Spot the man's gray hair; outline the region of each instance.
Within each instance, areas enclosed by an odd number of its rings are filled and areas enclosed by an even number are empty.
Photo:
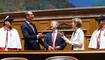
[[[33,14],[32,11],[28,11],[24,13],[27,15],[32,14]]]

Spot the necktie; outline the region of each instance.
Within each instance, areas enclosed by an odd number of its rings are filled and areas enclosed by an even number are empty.
[[[97,49],[101,48],[100,47],[100,41],[101,31],[101,29],[97,38]]]
[[[8,29],[6,33],[6,38],[5,47],[5,51],[7,51],[8,39]]]
[[[54,32],[52,32],[52,46],[54,49]]]

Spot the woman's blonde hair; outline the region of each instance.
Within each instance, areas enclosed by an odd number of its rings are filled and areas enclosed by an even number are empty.
[[[75,24],[76,23],[77,28],[78,27],[81,27],[82,25],[82,20],[79,18],[73,18],[72,20]]]

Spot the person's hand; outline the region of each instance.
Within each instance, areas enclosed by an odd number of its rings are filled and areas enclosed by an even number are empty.
[[[56,46],[55,49],[57,50],[61,48],[60,46]]]
[[[55,49],[51,46],[49,46],[48,49],[50,51],[54,51]]]
[[[37,43],[40,41],[36,40]]]
[[[39,37],[40,38],[44,38],[44,35],[42,33],[38,33]]]
[[[38,33],[39,36],[44,35],[42,33]]]
[[[60,37],[63,37],[64,35],[64,33],[62,32],[60,32]]]

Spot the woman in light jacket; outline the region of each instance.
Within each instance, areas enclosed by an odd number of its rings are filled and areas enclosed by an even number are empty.
[[[62,38],[68,43],[72,46],[72,50],[84,50],[84,33],[82,29],[80,28],[82,25],[82,20],[79,18],[73,18],[72,21],[72,27],[74,30],[74,32],[73,32],[70,40],[63,35],[63,37]]]

